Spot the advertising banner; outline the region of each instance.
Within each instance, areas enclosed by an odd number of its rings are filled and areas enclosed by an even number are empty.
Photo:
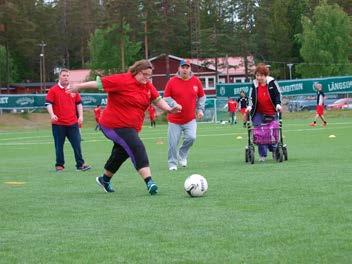
[[[305,79],[290,80],[278,81],[279,86],[283,95],[285,96],[308,95],[315,94],[314,84],[318,82],[322,84],[324,92],[328,94],[331,93],[352,93],[352,76],[345,76],[343,77],[331,77],[327,78]],[[216,84],[216,93],[217,97],[238,97],[241,90],[246,91],[247,95],[251,87],[251,83],[230,83],[226,84]]]

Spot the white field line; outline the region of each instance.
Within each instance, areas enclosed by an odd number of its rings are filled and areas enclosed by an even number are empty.
[[[48,135],[49,136],[39,136],[27,137],[9,138],[1,139],[0,137],[0,146],[17,146],[32,145],[36,145],[53,144],[53,140],[48,141],[22,142],[18,142],[18,140],[25,139],[30,139],[28,140],[42,138],[48,139],[53,137]],[[343,125],[343,127],[324,127],[326,128],[321,127],[294,129],[287,129],[283,128],[283,133],[292,132],[304,132],[309,131],[311,132],[325,130],[334,131],[347,128],[345,127],[352,125],[352,123],[333,123],[336,124]],[[197,134],[197,137],[211,137],[228,136],[247,135],[248,131],[244,129],[244,132],[236,133],[227,133]],[[162,136],[145,137],[141,137],[142,140],[147,140],[168,139],[166,134]],[[82,143],[90,143],[106,141],[108,139],[105,138],[101,139],[91,139],[89,140],[85,139]],[[86,133],[83,135],[93,134],[97,134],[95,133]],[[11,142],[1,142],[2,141],[13,141]],[[215,132],[217,130],[211,130]]]

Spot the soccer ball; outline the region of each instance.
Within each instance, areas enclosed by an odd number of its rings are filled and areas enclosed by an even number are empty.
[[[206,193],[208,189],[208,185],[207,180],[201,175],[197,174],[193,174],[186,178],[186,179],[184,183],[184,190],[192,197],[198,197],[202,196]]]

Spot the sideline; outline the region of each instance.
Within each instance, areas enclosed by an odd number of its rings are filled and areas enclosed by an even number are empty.
[[[43,138],[47,139],[52,137],[48,135],[49,136],[39,136],[27,137],[9,138],[1,139],[0,137],[0,146],[13,146],[36,145],[41,145],[48,144],[53,145],[53,140],[47,141],[22,142],[16,142],[22,139],[27,139],[31,140],[32,139]],[[330,130],[334,131],[338,130],[343,129],[350,126],[352,127],[352,123],[346,123],[333,123],[333,125],[343,125],[340,127],[331,126],[325,127],[304,128],[298,129],[283,129],[283,133],[292,132],[302,132],[311,131],[311,132],[324,130],[329,132]],[[199,134],[197,134],[197,137],[211,137],[228,136],[232,136],[247,135],[247,130],[244,130],[244,132],[234,133]],[[162,136],[145,137],[141,136],[141,140],[148,140],[167,139],[167,134]],[[107,141],[106,137],[101,139],[88,139],[90,140],[85,139],[82,144],[89,143],[102,142]],[[1,142],[2,141],[10,141],[13,140],[13,142]],[[96,134],[94,133],[88,133],[91,134]]]

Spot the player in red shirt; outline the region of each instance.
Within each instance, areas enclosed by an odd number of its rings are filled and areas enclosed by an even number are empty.
[[[170,107],[160,96],[156,89],[150,81],[153,67],[151,63],[147,60],[141,60],[134,63],[129,69],[127,73],[118,74],[102,77],[97,77],[97,80],[79,84],[72,86],[67,90],[74,92],[80,89],[103,89],[107,94],[108,102],[99,121],[102,131],[107,138],[113,141],[114,145],[111,154],[104,167],[104,174],[100,177],[96,177],[96,182],[100,186],[107,192],[115,192],[111,185],[111,179],[125,161],[130,158],[135,168],[146,183],[148,192],[152,195],[157,193],[158,188],[151,176],[151,170],[149,166],[149,162],[145,147],[138,134],[140,132],[144,120],[145,112],[152,102],[162,110],[174,113],[179,112],[182,108],[179,104],[175,103],[174,107]]]
[[[65,89],[69,86],[69,70],[65,69],[61,69],[59,76],[59,83],[50,88],[50,89],[46,97],[46,106],[51,118],[52,126],[52,131],[55,143],[56,159],[55,167],[57,172],[63,171],[65,162],[64,157],[64,147],[65,137],[69,140],[73,149],[76,162],[76,166],[77,170],[84,171],[89,170],[91,167],[85,164],[82,156],[81,147],[81,138],[79,130],[79,125],[83,124],[83,109],[80,95],[77,93],[67,93]]]
[[[150,106],[148,109],[149,116],[151,125],[151,127],[154,127],[155,129],[156,125],[155,118],[156,112],[155,108],[151,105]]]
[[[237,101],[235,101],[232,97],[231,99],[229,96],[227,105],[228,109],[229,115],[231,119],[231,124],[233,125],[237,123],[236,119],[236,115],[237,107],[238,106]]]
[[[247,111],[249,111],[252,118],[252,122],[254,126],[258,126],[266,122],[267,119],[272,119],[276,118],[276,112],[281,110],[281,94],[279,90],[279,86],[273,77],[268,76],[269,70],[265,64],[259,63],[256,68],[255,73],[256,78],[253,82],[251,91],[250,92],[250,104],[247,108]],[[258,144],[259,161],[265,161],[267,154],[267,150],[273,151],[274,146],[270,145]]]
[[[243,127],[246,127],[247,119],[247,114],[248,98],[245,93],[245,91],[241,90],[240,92],[240,96],[237,100],[238,104],[239,104],[240,112],[242,116],[243,123]]]
[[[177,170],[177,166],[181,164],[182,168],[187,166],[188,153],[196,138],[196,133],[197,127],[196,118],[201,119],[204,114],[206,97],[201,82],[191,71],[191,64],[189,60],[181,60],[179,66],[177,75],[173,77],[167,82],[164,94],[164,98],[170,105],[174,105],[174,100],[182,106],[182,111],[179,113],[171,113],[167,115],[168,123],[168,165],[170,171]],[[178,144],[180,141],[182,133],[184,139],[180,148],[178,150]]]
[[[95,128],[96,132],[98,130],[100,130],[99,120],[102,112],[102,109],[100,105],[98,104],[94,109],[94,114],[96,122],[96,126]]]

